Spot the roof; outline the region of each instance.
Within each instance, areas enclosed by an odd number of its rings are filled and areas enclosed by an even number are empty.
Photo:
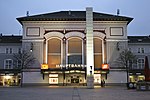
[[[1,34],[0,39],[0,43],[22,43],[22,42],[21,39],[22,41],[22,36],[12,36],[14,35],[8,36],[2,36]]]
[[[128,36],[128,40],[130,40],[127,42],[132,43],[150,43],[150,36]]]
[[[86,11],[58,11],[60,12],[55,12],[43,14],[36,15],[30,16],[20,17],[16,19],[22,24],[22,21],[85,21],[86,19]],[[102,13],[94,12],[93,13],[93,20],[96,21],[127,21],[129,23],[134,19],[130,17],[128,17],[115,15]]]

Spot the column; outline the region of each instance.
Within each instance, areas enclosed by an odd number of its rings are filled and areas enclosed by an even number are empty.
[[[104,40],[102,40],[102,62],[103,64],[106,63],[105,60],[104,56],[105,56],[104,44]]]
[[[64,37],[62,41],[63,41],[62,46],[63,46],[62,51],[63,54],[62,57],[63,55],[62,60],[62,64],[65,65],[66,63],[66,38]]]
[[[90,89],[94,88],[94,57],[93,42],[93,9],[91,7],[87,7],[89,8],[86,8],[86,62],[87,66],[86,70],[87,76],[87,88],[92,88]]]
[[[86,65],[84,63],[84,39],[82,39],[82,65]]]
[[[47,64],[47,47],[46,40],[44,40],[43,45],[43,64]]]

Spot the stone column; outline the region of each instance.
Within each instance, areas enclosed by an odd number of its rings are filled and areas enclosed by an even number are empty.
[[[62,40],[64,42],[62,43],[63,49],[62,50],[63,54],[62,57],[63,55],[62,60],[62,65],[66,65],[66,38],[64,36]],[[65,81],[66,78],[65,71],[61,71],[63,72],[63,86],[66,82]]]
[[[65,37],[61,40],[63,41],[62,45],[63,43],[62,47],[63,45],[63,50],[62,53],[63,51],[62,64],[65,65],[66,63],[66,38]]]
[[[93,9],[91,7],[87,7],[86,10],[86,62],[87,66],[86,70],[87,76],[87,88],[92,88],[90,89],[94,88],[94,57],[93,42]]]
[[[47,54],[46,51],[47,53],[46,47],[47,49],[46,45],[47,47],[46,42],[46,40],[44,40],[43,47],[43,63],[46,64],[48,62],[46,60],[47,56],[46,58]]]

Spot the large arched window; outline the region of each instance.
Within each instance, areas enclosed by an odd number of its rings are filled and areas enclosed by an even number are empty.
[[[49,40],[48,41],[48,62],[49,68],[54,68],[57,66],[55,65],[60,65],[61,63],[61,40],[57,38],[53,38]]]
[[[94,38],[94,64],[95,68],[100,68],[102,64],[102,40],[98,38]]]
[[[82,40],[78,38],[72,38],[68,40],[68,55],[67,53],[68,60],[68,64],[82,64]]]

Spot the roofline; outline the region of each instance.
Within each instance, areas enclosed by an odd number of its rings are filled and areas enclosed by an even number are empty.
[[[16,18],[19,22],[22,26],[23,25],[22,21],[85,21],[87,20],[80,18],[82,19],[30,19],[26,20],[18,18]],[[97,18],[92,21],[126,21],[126,20],[122,20],[124,19],[121,20],[115,19],[116,20],[106,18],[102,19],[97,19]],[[134,19],[132,18],[131,18],[127,20],[127,24],[127,25]]]
[[[41,15],[52,14],[62,12],[64,11],[60,11],[56,12],[48,13],[35,15],[29,16],[15,18],[20,22],[21,25],[22,23],[22,21],[86,21],[86,18],[32,18],[32,17]],[[103,13],[94,12],[92,13],[99,14],[105,14],[109,16],[113,16],[118,17],[120,18],[110,18],[112,17],[106,18],[105,17],[99,18],[94,18],[93,16],[93,21],[128,21],[127,24],[128,25],[133,19],[134,18],[124,16],[120,16],[116,15]],[[78,11],[81,12],[87,12],[85,11]],[[76,11],[75,11],[73,12],[78,12]],[[66,12],[65,10],[64,12]]]

